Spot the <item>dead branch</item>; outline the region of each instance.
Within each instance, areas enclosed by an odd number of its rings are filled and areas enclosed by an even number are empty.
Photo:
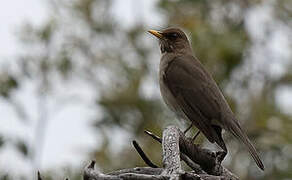
[[[162,143],[163,153],[163,168],[158,168],[146,167],[127,169],[112,172],[104,174],[94,169],[95,162],[93,161],[84,171],[84,180],[114,180],[118,179],[129,180],[146,180],[150,179],[163,180],[169,179],[174,180],[184,179],[189,180],[238,180],[238,178],[225,168],[221,164],[226,154],[221,152],[213,152],[207,149],[204,149],[192,143],[191,139],[187,138],[176,126],[169,126],[164,130],[162,139],[148,131],[144,131],[154,139]],[[195,171],[185,172],[182,168],[180,163],[181,159]],[[147,157],[140,146],[136,143],[135,147],[142,158],[146,158],[151,162]]]
[[[185,137],[184,133],[174,126],[168,126],[163,132],[162,139],[148,131],[144,131],[158,142],[162,143],[163,155],[163,168],[159,168],[151,162],[136,141],[133,141],[133,145],[146,164],[153,167],[139,167],[128,169],[124,169],[107,173],[102,173],[95,169],[95,161],[93,161],[84,169],[83,178],[85,180],[182,180],[238,180],[238,178],[228,170],[221,165],[221,163],[227,153],[221,152],[215,152],[202,148],[195,144],[193,142],[190,138]],[[187,172],[182,169],[181,160],[182,160],[193,169],[193,171]],[[38,180],[42,179],[40,174],[38,171]]]
[[[181,152],[180,155],[181,159],[193,170],[198,174],[201,174],[205,173],[200,166],[192,161],[188,156]],[[162,139],[158,136],[149,131],[145,130],[147,131],[144,131],[144,132],[155,140],[160,143],[162,143]]]
[[[132,141],[132,143],[134,147],[140,156],[148,166],[154,168],[158,168],[158,166],[153,163],[152,162],[147,156],[139,145],[136,141]]]

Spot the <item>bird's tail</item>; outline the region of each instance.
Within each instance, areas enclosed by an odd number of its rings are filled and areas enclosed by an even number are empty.
[[[232,122],[234,122],[230,128],[231,133],[243,143],[247,146],[249,152],[253,158],[257,165],[261,170],[264,170],[264,165],[261,160],[255,148],[251,142],[250,141],[246,134],[242,129],[239,124],[235,121]]]

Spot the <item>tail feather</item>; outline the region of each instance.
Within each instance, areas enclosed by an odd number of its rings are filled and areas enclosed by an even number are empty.
[[[249,152],[253,158],[257,165],[261,170],[264,170],[264,165],[259,156],[255,148],[251,142],[238,123],[235,122],[231,128],[230,126],[230,129],[231,133],[247,146]]]

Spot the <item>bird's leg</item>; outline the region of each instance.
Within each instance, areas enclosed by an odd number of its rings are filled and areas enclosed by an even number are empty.
[[[212,125],[212,126],[215,130],[218,135],[219,139],[221,143],[217,144],[224,150],[222,151],[217,152],[217,154],[219,157],[219,161],[222,162],[226,156],[227,154],[227,149],[222,137],[222,128],[220,126]]]
[[[197,137],[200,133],[200,131],[198,131],[192,139],[193,143]]]
[[[190,130],[193,125],[192,123],[186,130],[184,130],[183,134],[184,132],[184,135]]]

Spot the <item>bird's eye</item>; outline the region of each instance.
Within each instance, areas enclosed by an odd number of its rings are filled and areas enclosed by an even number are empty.
[[[169,36],[171,39],[176,39],[178,36],[178,34],[176,33],[170,33]]]
[[[171,40],[176,40],[177,39],[179,35],[176,33],[169,33],[165,34],[166,37]]]

